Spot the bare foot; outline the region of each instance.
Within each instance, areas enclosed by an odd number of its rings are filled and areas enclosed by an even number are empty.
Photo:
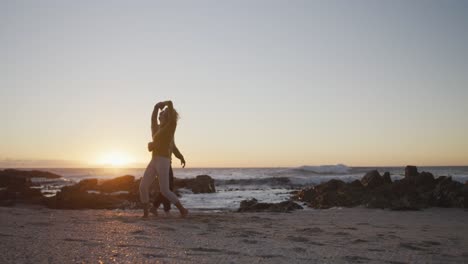
[[[180,210],[181,217],[184,218],[188,215],[189,211],[188,210],[184,208],[185,209]]]

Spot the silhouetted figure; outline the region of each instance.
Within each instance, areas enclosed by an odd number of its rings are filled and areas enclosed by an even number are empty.
[[[158,192],[153,203],[153,208],[151,208],[151,212],[156,215],[157,215],[157,209],[161,206],[159,205],[163,204],[164,210],[165,212],[169,212],[171,208],[171,204],[169,200],[160,192]],[[185,162],[186,164],[184,157],[179,150],[175,144],[175,142],[173,142],[172,147],[172,152],[181,162],[182,167],[185,167]],[[172,166],[172,159],[171,162],[171,166],[169,172],[169,187],[171,191],[174,191],[174,176]],[[148,149],[149,151],[153,151],[153,143],[149,141],[148,145]]]
[[[175,132],[177,127],[178,115],[177,111],[175,110],[171,101],[166,101],[157,103],[154,108],[151,120],[152,126],[156,132],[152,135],[153,141],[153,156],[145,171],[140,183],[140,198],[143,205],[144,213],[143,217],[148,217],[149,207],[149,189],[156,176],[158,176],[160,191],[163,195],[176,205],[183,217],[187,215],[188,211],[180,202],[178,198],[169,188],[169,176],[171,164],[171,155]],[[160,110],[163,110],[159,116],[160,125],[157,124],[156,119]]]

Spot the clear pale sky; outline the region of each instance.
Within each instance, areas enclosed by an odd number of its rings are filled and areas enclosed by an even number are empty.
[[[114,155],[143,166],[151,159],[145,145],[150,139],[150,118],[154,103],[171,98],[182,116],[176,134],[176,142],[185,156],[189,167],[223,167],[292,166],[342,163],[351,166],[407,165],[468,165],[468,1],[346,1],[32,1],[0,1],[0,166],[98,166],[105,155]]]

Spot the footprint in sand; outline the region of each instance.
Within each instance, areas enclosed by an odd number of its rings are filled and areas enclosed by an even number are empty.
[[[337,232],[335,233],[334,234],[334,235],[341,236],[349,236],[350,234],[346,232]]]
[[[318,242],[314,241],[310,241],[309,244],[317,246],[324,246],[325,244]]]
[[[176,229],[171,227],[163,226],[162,226],[158,228],[159,230],[168,231],[176,231]]]
[[[33,223],[28,223],[28,225],[41,226],[51,226],[52,224],[53,223],[45,222],[31,222]]]
[[[145,233],[144,230],[136,230],[129,233],[133,235],[141,234]]]
[[[434,246],[441,245],[441,243],[436,241],[423,241],[422,243],[428,246]]]
[[[359,230],[357,228],[353,227],[345,227],[341,229],[348,230]]]
[[[374,249],[370,248],[372,249],[368,249],[368,251],[375,252],[383,252],[386,250],[380,249]]]
[[[257,244],[257,241],[255,240],[243,239],[242,242],[248,244]]]
[[[425,249],[420,247],[417,245],[413,243],[404,243],[402,241],[399,245],[400,247],[412,250],[419,251],[424,251]]]
[[[344,258],[346,262],[353,263],[367,263],[372,260],[370,259],[365,257],[357,256],[346,256],[342,257]]]
[[[357,239],[352,242],[354,243],[365,243],[369,241],[361,239]]]
[[[156,249],[163,249],[165,248],[154,246],[137,245],[135,244],[118,244],[117,247],[122,248],[129,248],[127,247],[136,248],[144,248],[153,250]]]
[[[236,255],[234,256],[244,255],[243,253],[235,251],[225,250],[218,249],[212,248],[196,247],[198,248],[187,248],[187,250],[188,250],[201,253],[214,254],[219,253],[217,254],[230,255]],[[190,253],[187,255],[200,255],[202,254]]]
[[[200,229],[200,227],[195,225],[182,225],[183,228],[194,229]]]
[[[208,248],[199,247],[197,248],[188,248],[188,250],[199,252],[214,253],[219,253],[223,251],[218,249]]]
[[[393,264],[407,264],[407,262],[393,261],[386,261],[386,263]]]
[[[302,243],[310,241],[309,240],[309,239],[304,237],[288,236],[287,239],[288,240],[295,242],[302,242]]]
[[[147,258],[165,258],[168,256],[165,254],[159,254],[147,253],[143,253],[142,255]]]
[[[367,223],[361,222],[363,223],[357,223],[357,225],[369,225],[371,224]]]
[[[258,257],[270,259],[271,258],[282,258],[285,256],[279,255],[270,254],[266,254],[264,255],[258,255]]]
[[[296,229],[296,232],[308,234],[312,234],[324,232],[321,228],[315,227],[311,228],[306,228]]]
[[[302,253],[306,252],[306,249],[299,247],[295,247],[294,246],[293,251],[300,253]]]
[[[63,239],[64,241],[75,242],[88,242],[88,240],[80,239],[70,238],[67,238]]]
[[[103,243],[94,241],[89,241],[85,242],[85,244],[86,246],[95,247],[103,245]]]

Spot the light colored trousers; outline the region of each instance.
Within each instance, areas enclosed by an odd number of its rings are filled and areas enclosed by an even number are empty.
[[[158,176],[160,189],[160,192],[170,201],[175,204],[179,202],[179,200],[175,194],[170,190],[169,185],[169,169],[172,161],[168,158],[159,156],[157,156],[152,158],[152,159],[148,165],[141,180],[139,188],[140,192],[140,199],[142,203],[149,203],[149,194],[150,188],[156,176]]]

